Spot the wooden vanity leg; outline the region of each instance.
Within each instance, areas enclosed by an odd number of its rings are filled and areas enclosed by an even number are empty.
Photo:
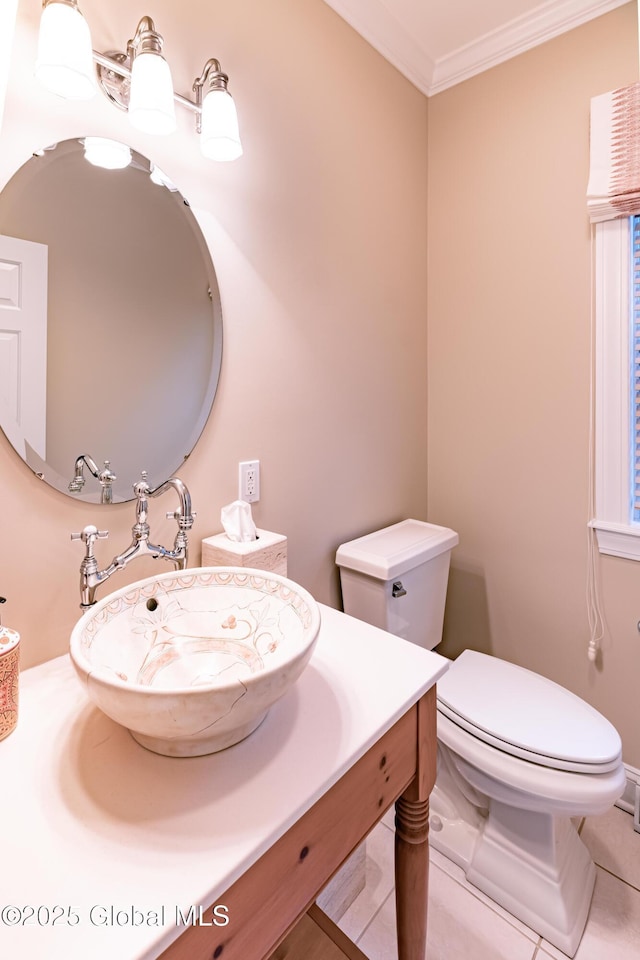
[[[429,796],[435,782],[436,770],[436,688],[432,688],[418,704],[418,725],[417,769],[415,778],[396,803],[395,834],[395,869],[396,915],[399,960],[425,960],[426,948],[429,855],[428,835],[429,827]]]
[[[426,952],[427,907],[429,858],[428,831],[429,801],[410,801],[404,794],[396,803],[395,876],[398,960],[424,960]]]

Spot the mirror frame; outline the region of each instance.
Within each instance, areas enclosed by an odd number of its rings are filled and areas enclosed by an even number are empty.
[[[210,249],[197,218],[184,196],[176,191],[177,196],[182,200],[181,210],[187,218],[191,232],[196,242],[206,277],[211,305],[212,339],[211,364],[207,386],[203,393],[203,403],[196,419],[176,446],[181,452],[170,457],[172,465],[165,468],[166,476],[150,475],[152,485],[157,486],[175,472],[190,455],[202,433],[212,410],[221,374],[223,339],[223,322],[219,287]],[[84,472],[86,483],[80,493],[71,492],[69,485],[73,475],[73,464],[69,475],[61,476],[36,457],[29,461],[14,444],[8,434],[3,430],[17,453],[36,475],[63,494],[85,502],[109,502],[104,500],[104,485],[93,479],[85,461]],[[110,466],[117,477],[112,486],[113,502],[124,502],[133,498],[132,484],[139,479],[141,470],[146,468],[142,462],[123,471],[122,465],[114,462]],[[38,154],[34,154],[9,175],[2,189],[2,194],[21,173],[26,185],[42,170],[33,162]],[[132,148],[132,165],[147,175],[151,172],[152,162]],[[73,137],[54,145],[49,151],[68,144],[68,150],[81,150],[83,137]],[[98,458],[90,444],[78,443],[77,457]],[[162,377],[155,374],[149,379],[156,382],[162,382]],[[0,231],[7,233],[0,221]],[[153,187],[158,190],[165,190],[162,186]],[[37,152],[46,155],[47,149]]]

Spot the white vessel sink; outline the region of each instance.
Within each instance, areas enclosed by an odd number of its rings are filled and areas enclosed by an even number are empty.
[[[318,605],[307,591],[283,576],[251,568],[211,567],[166,572],[116,591],[95,604],[78,622],[71,633],[70,654],[75,668],[93,702],[107,715],[130,730],[135,740],[148,749],[167,756],[196,756],[217,752],[245,738],[260,725],[271,705],[293,685],[309,661],[321,625]]]

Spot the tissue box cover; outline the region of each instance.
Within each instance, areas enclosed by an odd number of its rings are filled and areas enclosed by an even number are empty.
[[[257,528],[257,540],[242,542],[231,541],[224,532],[202,540],[202,566],[228,566],[251,567],[287,576],[287,537]]]

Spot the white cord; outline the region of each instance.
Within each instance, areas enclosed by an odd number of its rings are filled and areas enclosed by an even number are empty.
[[[590,638],[588,646],[587,655],[590,662],[595,662],[597,657],[604,634],[604,622],[601,610],[598,575],[598,560],[599,554],[596,539],[597,534],[592,528],[588,528],[588,550],[587,591],[587,612],[590,631]]]

